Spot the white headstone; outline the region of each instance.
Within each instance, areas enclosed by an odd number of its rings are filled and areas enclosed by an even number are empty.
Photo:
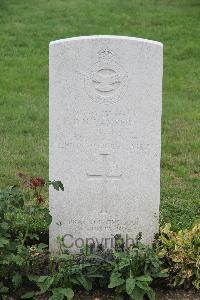
[[[106,247],[110,247],[113,236],[117,234],[134,239],[138,232],[142,232],[143,243],[152,243],[159,224],[160,180],[161,126],[162,92],[163,48],[161,43],[138,38],[114,36],[88,36],[54,41],[50,43],[50,179],[61,180],[65,188],[65,192],[60,192],[50,189],[50,208],[53,220],[50,230],[50,251],[57,251],[56,236],[65,236],[65,244],[74,251],[87,242],[101,243]]]

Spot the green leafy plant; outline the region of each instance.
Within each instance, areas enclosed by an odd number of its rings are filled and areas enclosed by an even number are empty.
[[[27,276],[29,271],[31,255],[31,247],[26,243],[30,239],[39,239],[39,236],[32,233],[29,222],[23,219],[16,221],[15,219],[15,226],[19,221],[19,225],[23,224],[24,231],[20,231],[13,235],[11,230],[12,222],[11,216],[17,214],[19,208],[25,215],[34,215],[36,218],[40,213],[49,225],[52,220],[47,207],[43,206],[45,199],[42,192],[45,187],[51,185],[57,189],[63,189],[61,182],[46,182],[41,178],[29,178],[21,173],[20,176],[23,182],[23,187],[12,186],[7,190],[0,193],[0,287],[1,295],[9,293],[9,289],[16,289],[20,287]],[[47,246],[40,244],[38,250]]]
[[[184,286],[186,289],[192,285],[198,290],[200,287],[200,221],[198,221],[191,230],[186,229],[175,232],[171,230],[171,225],[167,224],[160,229],[160,238],[159,236],[160,246],[158,252],[158,256],[163,259],[164,263],[166,269],[169,274],[169,279],[171,284],[175,287]]]
[[[151,247],[143,245],[138,239],[135,244],[131,245],[129,249],[124,249],[121,251],[114,251],[114,260],[112,263],[113,267],[110,278],[109,288],[114,288],[117,294],[124,294],[128,295],[131,299],[138,300],[142,300],[146,294],[150,300],[155,300],[155,294],[151,286],[153,279],[166,276],[165,272],[161,272],[161,264],[158,258],[155,254],[155,251]]]
[[[29,280],[34,282],[39,290],[35,290],[35,294],[42,293],[46,293],[51,297],[48,299],[68,299],[72,299],[74,294],[74,289],[82,287],[88,292],[92,290],[94,280],[97,278],[101,278],[102,276],[97,270],[97,266],[96,262],[92,261],[90,256],[83,254],[77,254],[75,255],[62,253],[53,257],[52,254],[49,258],[49,270],[48,275],[44,275],[40,276],[33,274],[29,275]],[[58,298],[58,296],[62,297],[63,298]]]

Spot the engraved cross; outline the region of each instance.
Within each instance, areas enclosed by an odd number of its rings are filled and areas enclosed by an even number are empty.
[[[103,172],[101,172],[93,174],[90,173],[89,175],[87,172],[87,177],[90,179],[100,179],[104,181],[102,182],[106,182],[110,179],[111,180],[119,180],[122,176],[121,172],[114,175],[110,175],[109,168],[108,158],[109,154],[105,153],[101,153],[100,155],[102,158],[103,168]]]

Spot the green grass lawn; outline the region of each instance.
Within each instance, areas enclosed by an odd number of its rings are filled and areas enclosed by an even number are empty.
[[[164,45],[164,68],[162,140],[161,185],[161,223],[171,221],[174,229],[190,226],[195,219],[200,215],[200,166],[199,162],[200,142],[200,42],[200,0],[28,0],[0,0],[0,165],[0,184],[2,188],[16,182],[16,173],[22,171],[31,175],[48,176],[48,45],[50,41],[73,36],[100,34],[136,36],[161,41]]]

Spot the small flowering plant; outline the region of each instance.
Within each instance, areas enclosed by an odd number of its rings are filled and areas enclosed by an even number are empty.
[[[26,175],[22,173],[18,173],[18,176],[22,182],[22,186],[30,192],[38,205],[42,204],[45,202],[45,198],[44,193],[45,188],[51,185],[57,190],[61,190],[64,191],[64,189],[63,185],[61,181],[45,181],[43,178],[39,177],[29,177]]]
[[[10,187],[4,191],[0,191],[0,295],[8,294],[10,287],[17,289],[21,285],[25,278],[27,278],[26,269],[30,267],[28,258],[34,248],[30,247],[30,241],[34,243],[40,243],[37,247],[37,249],[42,248],[46,248],[49,246],[40,242],[40,231],[33,231],[32,222],[37,223],[40,218],[45,224],[48,231],[48,226],[51,222],[51,218],[48,207],[45,203],[45,194],[47,194],[48,186],[52,185],[57,190],[64,190],[63,184],[59,181],[46,181],[40,177],[29,177],[25,174],[19,173],[18,176],[21,182],[20,186],[15,185]]]
[[[26,218],[21,218],[16,221],[17,228],[23,227],[22,231],[23,241],[30,239],[38,240],[39,238],[37,235],[33,234],[33,227],[30,231],[31,224],[33,219],[37,221],[41,217],[43,221],[48,227],[52,220],[52,218],[49,212],[49,209],[45,202],[47,198],[48,188],[51,184],[54,189],[64,191],[63,184],[59,181],[47,181],[41,177],[30,177],[22,173],[19,173],[18,176],[21,182],[20,187],[18,187],[18,195],[21,194],[21,199],[23,203],[22,208],[21,206],[20,211]],[[23,223],[21,227],[21,222]],[[23,231],[25,227],[25,232]]]

